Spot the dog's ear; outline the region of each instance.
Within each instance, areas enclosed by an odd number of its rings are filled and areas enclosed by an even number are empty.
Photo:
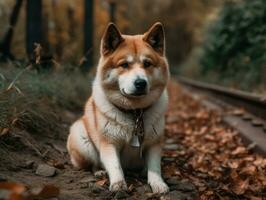
[[[143,40],[149,44],[153,49],[161,55],[164,55],[165,49],[165,37],[163,25],[159,22],[156,22],[145,34],[144,32]]]
[[[116,26],[115,24],[111,23],[110,22],[106,29],[102,38],[101,43],[101,51],[102,55],[106,55],[114,51],[119,45],[119,44],[123,42],[124,40],[120,32]]]

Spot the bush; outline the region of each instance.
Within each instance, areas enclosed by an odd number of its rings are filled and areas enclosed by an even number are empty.
[[[266,28],[265,24],[266,18],[266,5],[264,0],[243,0],[241,1],[232,1],[225,3],[224,7],[221,12],[220,16],[217,21],[213,23],[209,29],[203,47],[203,55],[200,59],[200,65],[201,73],[206,77],[215,72],[220,80],[224,82],[234,82],[234,84],[243,89],[248,89],[262,83],[266,77],[264,74],[266,73]]]

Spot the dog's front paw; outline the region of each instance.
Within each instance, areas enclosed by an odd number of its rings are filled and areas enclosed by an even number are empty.
[[[109,191],[116,191],[127,190],[127,185],[125,181],[123,180],[121,181],[119,181],[111,184],[109,189],[111,190]]]
[[[167,184],[162,181],[156,180],[157,181],[153,181],[149,182],[150,185],[152,189],[153,193],[167,193],[169,190],[169,186],[168,188]]]

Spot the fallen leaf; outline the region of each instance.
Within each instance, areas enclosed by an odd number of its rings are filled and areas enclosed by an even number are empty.
[[[52,163],[52,165],[56,168],[61,169],[65,169],[65,167],[63,163],[57,160],[54,160]]]
[[[106,184],[108,180],[109,179],[105,178],[96,182],[97,185],[102,186]]]
[[[250,198],[249,196],[250,200],[263,200],[263,198],[254,196],[250,196]]]
[[[39,187],[31,189],[22,184],[17,183],[1,182],[0,183],[0,189],[3,189],[11,191],[11,194],[8,200],[32,200],[38,198],[46,199],[47,198],[57,197],[59,194],[59,188],[55,186],[51,185],[46,185],[42,187]]]
[[[248,187],[249,185],[249,179],[245,179],[247,180],[242,181],[244,180],[238,180],[237,184],[233,187],[233,191],[237,194],[239,195],[244,193]]]
[[[240,174],[250,175],[254,175],[256,171],[257,171],[255,166],[247,166],[249,167],[244,167],[240,172]]]
[[[37,188],[32,189],[30,194],[29,197],[30,198],[51,198],[56,197],[58,196],[60,191],[59,188],[53,185],[45,185],[45,186]]]
[[[0,189],[4,189],[9,190],[13,193],[18,194],[20,194],[26,191],[26,189],[27,189],[25,185],[11,182],[0,182]]]
[[[129,188],[128,186],[128,191],[131,192],[134,190],[134,185],[132,184],[130,184]]]
[[[244,147],[238,147],[230,154],[235,155],[242,154],[246,153],[246,148]]]
[[[10,129],[8,128],[3,128],[0,134],[0,136],[2,136],[9,133]]]
[[[233,115],[240,116],[244,114],[245,112],[246,111],[242,108],[240,109],[235,109],[231,111],[233,112],[231,112]]]
[[[8,200],[31,200],[28,198],[24,197],[20,194],[12,193]]]

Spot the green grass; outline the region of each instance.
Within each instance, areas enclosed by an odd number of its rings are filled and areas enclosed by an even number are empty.
[[[39,74],[33,70],[25,69],[20,69],[8,66],[0,66],[0,136],[4,129],[12,130],[15,127],[22,129],[34,134],[56,134],[60,129],[61,124],[64,117],[63,114],[65,110],[74,111],[74,112],[81,111],[88,96],[89,96],[92,82],[91,76],[86,76],[82,75],[78,72],[58,72]]]

